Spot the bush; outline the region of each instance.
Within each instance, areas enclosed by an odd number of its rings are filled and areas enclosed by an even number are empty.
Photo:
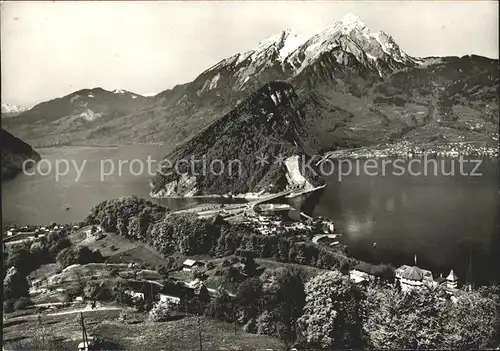
[[[3,309],[4,313],[9,313],[14,311],[14,304],[12,300],[5,300],[3,303]]]
[[[33,302],[27,297],[22,297],[20,298],[14,302],[13,307],[14,310],[23,310],[32,305],[33,305]]]
[[[84,289],[83,294],[85,298],[90,300],[105,301],[113,300],[116,296],[112,291],[104,282],[89,281]]]
[[[256,320],[252,318],[253,319],[248,320],[248,321],[243,327],[243,331],[247,333],[256,333],[257,331]]]
[[[149,314],[149,320],[153,322],[159,322],[167,320],[172,317],[173,308],[172,304],[171,304],[167,302],[157,302],[150,311]]]
[[[64,268],[76,263],[76,259],[74,253],[74,251],[70,248],[65,248],[57,254],[56,258],[56,262],[62,267]]]
[[[192,270],[192,273],[193,279],[197,279],[204,280],[207,278],[207,273],[206,275],[205,269],[196,267]]]
[[[56,258],[56,262],[62,267],[66,267],[75,264],[100,263],[105,261],[103,257],[99,250],[91,250],[87,247],[79,247],[77,248],[69,247],[64,249],[58,254]]]
[[[25,275],[21,274],[15,267],[10,267],[7,272],[5,277],[3,281],[3,295],[4,299],[17,299],[23,297],[28,296],[29,292],[29,284]]]

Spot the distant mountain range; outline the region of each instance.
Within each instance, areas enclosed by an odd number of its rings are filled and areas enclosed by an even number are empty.
[[[2,180],[9,179],[15,177],[18,173],[22,171],[23,164],[25,160],[30,159],[36,161],[40,160],[40,155],[31,148],[32,147],[3,129],[0,129],[0,146],[1,158]]]
[[[42,103],[12,119],[4,120],[4,127],[36,145],[71,143],[114,144],[118,143],[149,142],[178,145],[212,123],[235,107],[238,103],[265,84],[275,80],[288,81],[299,95],[312,104],[305,107],[306,114],[315,111],[316,116],[309,121],[320,132],[318,146],[322,149],[383,143],[408,138],[417,142],[431,140],[494,142],[491,134],[497,132],[499,61],[478,56],[417,58],[409,56],[397,45],[391,36],[383,32],[373,33],[356,17],[350,14],[309,38],[303,38],[287,30],[260,42],[255,48],[224,59],[200,74],[196,79],[149,97],[121,90],[109,91],[99,88],[78,91],[67,96]]]
[[[2,117],[3,116],[11,116],[16,115],[20,113],[28,110],[28,107],[18,106],[6,103],[2,103],[1,108]]]
[[[237,127],[220,128],[220,121],[230,124],[237,123],[241,115],[251,113],[242,111],[241,103],[248,105],[248,99],[265,86],[276,81],[285,82],[291,86],[296,97],[292,102],[301,114],[300,130],[295,131],[301,138],[303,151],[307,154],[322,153],[334,149],[391,143],[405,140],[416,144],[462,142],[498,145],[499,61],[479,56],[417,58],[406,54],[389,35],[383,32],[374,33],[358,18],[350,14],[309,38],[303,38],[288,29],[259,43],[255,48],[223,59],[197,76],[192,82],[184,83],[149,97],[119,90],[111,92],[99,88],[84,90],[40,104],[14,118],[4,119],[4,127],[35,145],[76,144],[164,143],[170,147],[188,145],[201,140],[199,136],[216,131],[220,133]],[[188,151],[177,150],[176,156]]]
[[[22,113],[14,118],[4,120],[4,126],[8,129],[13,131],[24,139],[32,141],[34,145],[39,146],[49,144],[66,144],[76,142],[83,136],[88,136],[89,131],[104,125],[108,122],[145,107],[149,104],[151,98],[145,97],[125,90],[119,89],[108,91],[101,88],[79,90],[66,96],[37,104],[31,109]],[[100,143],[106,143],[103,139]]]

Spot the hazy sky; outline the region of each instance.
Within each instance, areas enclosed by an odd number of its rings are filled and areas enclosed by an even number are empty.
[[[226,57],[255,47],[259,41],[288,28],[300,34],[311,35],[350,12],[358,16],[373,31],[383,30],[392,36],[405,52],[414,56],[431,56],[477,54],[498,59],[498,3],[494,1],[390,1],[384,2],[370,1],[340,2],[300,1],[179,2],[93,2],[23,2],[13,1],[1,3],[1,44],[2,102],[27,105],[65,95],[83,88],[102,87],[109,90],[122,88],[139,93],[156,93],[191,80],[204,70]]]

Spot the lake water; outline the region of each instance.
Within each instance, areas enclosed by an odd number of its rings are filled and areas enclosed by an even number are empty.
[[[115,147],[82,147],[78,146],[36,149],[44,160],[37,165],[39,170],[31,169],[34,175],[19,174],[16,178],[2,183],[2,211],[4,224],[47,224],[53,221],[59,223],[79,222],[88,215],[92,207],[105,200],[132,195],[149,198],[149,184],[154,173],[154,161],[159,162],[168,152],[165,146],[147,145],[132,145]],[[219,202],[223,199],[200,200],[196,199],[153,199],[152,201],[174,209],[191,206],[203,202]],[[56,164],[59,160],[60,175],[65,173],[65,165],[62,160],[67,160],[69,164],[68,173],[56,179]],[[151,161],[151,173],[147,169],[148,157]],[[143,163],[143,172],[140,172],[140,163]]]
[[[435,172],[431,164],[427,169],[427,175],[414,175],[407,173],[400,176],[392,175],[392,170],[388,166],[386,175],[370,176],[361,171],[359,175],[352,174],[339,180],[337,172],[327,179],[328,185],[323,192],[304,199],[297,199],[295,205],[304,212],[331,218],[341,233],[351,255],[372,262],[390,262],[394,264],[413,264],[416,256],[419,267],[430,269],[435,273],[448,274],[452,267],[462,280],[466,279],[471,259],[472,279],[477,283],[485,283],[498,277],[499,237],[499,168],[497,159],[484,159],[476,172],[481,172],[482,176],[468,176],[459,174],[458,159],[437,159],[439,168],[443,167],[447,174],[451,169],[451,163],[455,162],[455,176],[446,176]],[[414,174],[424,170],[424,160],[420,159],[421,168],[417,162],[412,169]],[[474,164],[465,163],[462,174],[471,174]],[[381,174],[382,167],[379,162],[378,173]]]
[[[499,253],[499,225],[498,160],[484,159],[478,171],[482,173],[481,177],[436,175],[414,176],[407,174],[396,176],[391,174],[372,176],[363,173],[346,176],[340,181],[337,174],[327,177],[328,185],[323,191],[309,196],[290,200],[291,204],[307,213],[330,218],[334,221],[352,255],[368,261],[412,264],[416,254],[418,266],[430,269],[435,273],[448,273],[451,268],[455,269],[461,279],[465,278],[471,255],[474,280],[479,283],[490,281]],[[164,146],[137,145],[114,147],[74,147],[46,148],[37,150],[46,161],[40,163],[38,167],[47,176],[37,172],[32,176],[23,174],[2,184],[2,207],[4,224],[47,224],[53,221],[60,223],[78,222],[86,217],[92,207],[104,200],[131,195],[148,197],[150,176],[147,168],[138,176],[140,169],[138,160],[130,169],[130,161],[138,159],[146,166],[148,157],[152,160],[159,160],[169,152]],[[190,206],[208,200],[190,199],[163,199],[153,201],[174,209]],[[63,159],[70,161],[69,173],[55,180],[55,161]],[[80,179],[74,165],[81,167],[86,159]],[[110,164],[112,159],[116,169],[111,173]],[[470,165],[464,170],[470,173],[474,166]],[[118,169],[118,160],[122,160],[122,169]],[[100,179],[103,172],[111,174]],[[445,170],[450,170],[448,158]],[[61,162],[60,169],[64,172],[64,166]],[[221,199],[211,199],[212,203]]]

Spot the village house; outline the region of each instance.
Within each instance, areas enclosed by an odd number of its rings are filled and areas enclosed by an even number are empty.
[[[202,267],[204,264],[202,262],[190,259],[186,259],[183,263],[183,269],[181,270],[190,272],[196,267]]]
[[[383,266],[362,262],[354,267],[349,273],[350,279],[355,283],[359,283],[372,281],[379,280],[383,280],[387,279],[392,280],[393,276],[392,268],[388,269],[389,268]],[[332,244],[338,243],[337,241]]]
[[[395,270],[395,277],[400,281],[402,291],[406,292],[416,288],[420,288],[425,285],[430,286],[435,286],[436,284],[433,279],[432,272],[428,270],[422,269],[416,266],[411,266],[403,265]]]
[[[176,304],[180,304],[182,298],[174,296],[162,293],[159,293],[158,296],[159,301],[162,302],[168,302]]]
[[[360,283],[366,281],[373,281],[376,279],[376,275],[374,273],[374,268],[375,266],[368,263],[363,262],[355,266],[349,273],[350,279],[355,283]]]
[[[132,299],[140,299],[145,300],[145,294],[141,292],[137,292],[132,290],[125,290],[125,293],[132,297]]]
[[[94,346],[95,345],[95,341],[93,337],[88,337],[88,341],[84,341],[79,343],[78,346],[78,351],[87,351],[91,350]]]

